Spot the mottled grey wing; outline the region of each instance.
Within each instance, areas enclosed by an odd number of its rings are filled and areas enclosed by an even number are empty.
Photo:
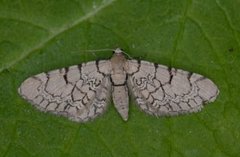
[[[171,68],[162,65],[156,64],[150,62],[144,61],[129,60],[127,64],[128,81],[129,88],[136,99],[137,103],[143,111],[149,114],[158,116],[171,115],[175,115],[200,111],[204,103],[213,102],[216,98],[219,92],[217,86],[209,79],[201,75],[195,73],[191,73],[183,70]]]
[[[21,85],[18,91],[21,96],[39,109],[43,111],[51,112],[60,115],[66,116],[72,120],[80,122],[84,122],[94,118],[101,114],[106,110],[107,104],[108,99],[110,94],[111,84],[109,78],[105,75],[109,74],[111,67],[110,61],[103,61],[97,62],[93,61],[91,62],[85,63],[78,65],[71,66],[69,67],[51,71],[46,73],[41,73],[25,80]]]

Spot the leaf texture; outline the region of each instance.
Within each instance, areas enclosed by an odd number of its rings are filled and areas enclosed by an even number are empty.
[[[171,0],[149,1],[106,0],[36,1],[2,1],[0,3],[0,124],[0,156],[6,157],[17,156],[72,156],[103,156],[107,157],[134,156],[139,157],[150,156],[183,157],[201,156],[212,157],[232,157],[239,156],[240,144],[240,125],[239,121],[240,115],[239,97],[240,89],[239,81],[240,73],[240,17],[239,10],[240,2],[236,0],[229,1],[221,0],[212,1],[206,0],[192,0],[175,1]],[[112,105],[103,116],[88,124],[81,124],[69,121],[67,119],[38,111],[22,99],[17,93],[17,89],[23,80],[32,75],[58,68],[98,59],[105,59],[111,57],[111,52],[99,52],[93,53],[83,50],[110,48],[114,49],[120,46],[132,57],[186,70],[204,75],[216,83],[221,93],[216,101],[205,107],[203,111],[195,114],[166,118],[158,118],[146,115],[137,109],[134,99],[130,101],[129,121],[127,123],[122,120],[115,111]]]

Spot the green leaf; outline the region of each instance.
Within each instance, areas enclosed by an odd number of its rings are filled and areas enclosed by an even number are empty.
[[[70,1],[60,0],[38,0],[34,1],[26,0],[14,0],[10,1],[0,0],[0,7],[0,152],[0,156],[4,157],[21,156],[33,156],[37,157],[48,156],[91,156],[118,157],[122,156],[141,157],[149,156],[178,157],[234,157],[239,156],[240,144],[240,96],[240,69],[240,16],[239,11],[240,1],[236,0],[229,1],[225,0],[183,0],[179,1],[169,0],[148,1],[112,0],[74,0]],[[132,58],[138,58],[202,74],[212,79],[218,86],[220,90],[220,94],[216,101],[208,105],[199,113],[176,117],[158,118],[146,115],[137,108],[133,99],[130,104],[130,117],[127,123],[123,121],[112,105],[104,115],[93,121],[85,124],[81,124],[70,121],[66,118],[38,111],[18,95],[17,89],[23,80],[32,75],[51,70],[93,60],[111,57],[111,52],[103,52],[91,53],[84,50],[109,48],[113,49],[121,46]]]

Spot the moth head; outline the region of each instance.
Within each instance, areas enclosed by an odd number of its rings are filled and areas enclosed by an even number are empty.
[[[124,50],[120,48],[116,48],[113,52],[114,55],[117,56],[127,56],[129,59],[133,59],[130,55],[123,51]]]
[[[117,48],[112,52],[115,54],[120,54],[124,53],[122,49],[121,48]]]

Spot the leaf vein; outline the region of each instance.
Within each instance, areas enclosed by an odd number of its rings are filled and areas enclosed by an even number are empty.
[[[178,32],[176,36],[176,38],[174,42],[172,54],[171,65],[172,67],[172,65],[175,61],[175,60],[177,57],[177,52],[178,42],[182,39],[185,28],[186,21],[187,17],[187,13],[192,2],[193,1],[189,0],[186,5],[182,16],[182,20],[180,22],[180,27]]]
[[[6,69],[7,69],[13,66],[25,58],[30,54],[39,49],[40,49],[50,41],[56,37],[67,31],[72,28],[73,28],[82,22],[87,20],[88,19],[92,17],[105,8],[110,5],[117,0],[110,0],[92,11],[86,14],[77,20],[70,24],[66,24],[62,27],[56,31],[54,32],[44,40],[35,46],[31,48],[26,50],[16,59],[11,62],[10,62],[4,66],[0,68],[0,73]]]
[[[217,5],[223,13],[225,17],[227,23],[233,34],[236,41],[238,45],[239,48],[240,46],[240,42],[237,36],[236,31],[233,26],[231,20],[231,19],[228,14],[224,7],[220,4],[219,0],[216,0],[216,3]]]
[[[231,86],[229,81],[229,77],[227,73],[228,69],[227,71],[226,65],[228,64],[224,64],[224,62],[219,55],[215,50],[213,45],[206,33],[205,33],[203,29],[199,23],[199,22],[194,19],[190,17],[189,18],[199,29],[204,38],[207,42],[209,44],[210,48],[215,55],[217,59],[216,59],[219,65],[221,65],[223,73],[224,80],[226,80],[227,86],[227,90],[228,91],[224,92],[228,94],[227,99],[228,97],[228,102],[230,102],[231,95],[230,88]],[[226,107],[228,106],[224,105],[224,111],[228,110],[227,109]]]

